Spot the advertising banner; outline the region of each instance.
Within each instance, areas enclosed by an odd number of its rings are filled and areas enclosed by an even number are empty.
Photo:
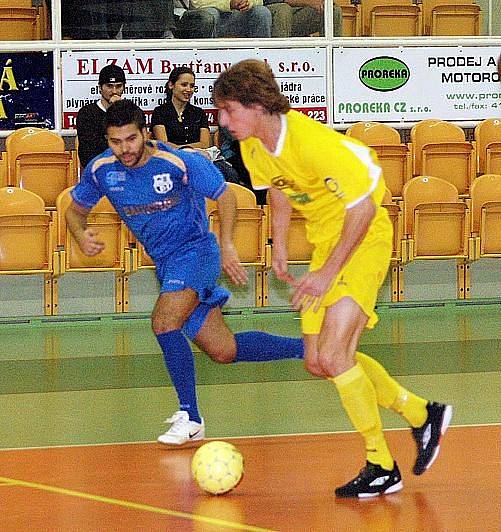
[[[0,66],[1,70],[0,85],[0,130],[11,130],[26,126],[42,127],[51,129],[55,128],[54,119],[54,85],[53,56],[52,52],[15,52],[11,53],[0,53]]]
[[[500,51],[498,47],[430,47],[400,48],[345,48],[335,49],[333,55],[334,89],[334,123],[365,121],[392,122],[418,121],[431,118],[455,121],[474,121],[501,116],[501,90],[500,77],[496,66]]]
[[[220,73],[236,62],[250,58],[265,60],[273,70],[282,91],[289,99],[293,108],[304,113],[321,122],[327,122],[327,83],[326,78],[327,50],[305,48],[303,49],[248,49],[121,51],[70,51],[62,53],[63,98],[62,103],[64,129],[75,127],[76,115],[83,105],[99,99],[98,76],[100,70],[107,64],[116,64],[124,69],[127,81],[124,97],[134,100],[145,112],[148,120],[154,108],[164,102],[164,88],[170,73],[175,67],[185,65],[192,68],[196,77],[196,91],[190,103],[204,109],[208,116],[210,125],[217,125],[217,113],[212,96],[213,83]]]

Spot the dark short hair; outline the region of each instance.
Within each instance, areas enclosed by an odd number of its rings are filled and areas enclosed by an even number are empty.
[[[98,82],[99,86],[109,83],[126,83],[125,73],[123,69],[116,64],[106,65],[106,66],[102,68],[99,74],[99,80]]]
[[[291,108],[288,99],[282,94],[271,69],[264,61],[250,59],[239,62],[220,74],[214,85],[213,95],[216,103],[229,100],[236,101],[247,107],[253,104],[259,104],[270,113],[286,113]]]
[[[126,99],[122,99],[111,104],[106,111],[104,122],[104,129],[107,133],[108,127],[120,127],[131,124],[134,124],[141,130],[146,127],[146,122],[144,113],[141,108],[136,105],[133,101]]]
[[[167,82],[165,86],[165,91],[169,93],[172,89],[171,90],[168,83],[175,84],[182,74],[191,74],[195,80],[195,73],[190,67],[186,66],[179,66],[181,67],[176,67],[172,70],[170,74]]]

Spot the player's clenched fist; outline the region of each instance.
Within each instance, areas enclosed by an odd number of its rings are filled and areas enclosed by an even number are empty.
[[[94,256],[98,254],[104,250],[105,246],[104,242],[99,240],[97,231],[91,228],[86,228],[80,235],[77,240],[80,247],[83,253],[87,256]]]

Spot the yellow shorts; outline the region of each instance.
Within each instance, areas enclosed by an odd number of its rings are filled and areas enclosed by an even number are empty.
[[[348,297],[354,300],[368,317],[367,328],[373,328],[379,319],[374,310],[379,290],[386,276],[390,262],[392,250],[391,239],[378,238],[363,242],[334,281],[330,289],[323,298],[317,312],[313,311],[314,304],[305,312],[301,314],[301,326],[303,334],[319,334],[323,323],[326,309],[344,297]],[[318,270],[324,263],[330,254],[332,247],[332,243],[325,243],[315,248],[310,266],[310,271]]]

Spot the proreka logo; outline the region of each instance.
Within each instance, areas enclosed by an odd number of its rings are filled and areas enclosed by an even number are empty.
[[[410,76],[410,71],[407,65],[402,61],[393,57],[381,56],[366,61],[360,68],[359,73],[359,77],[362,83],[367,87],[373,90],[385,92],[386,91],[392,91],[400,88],[406,84]]]

